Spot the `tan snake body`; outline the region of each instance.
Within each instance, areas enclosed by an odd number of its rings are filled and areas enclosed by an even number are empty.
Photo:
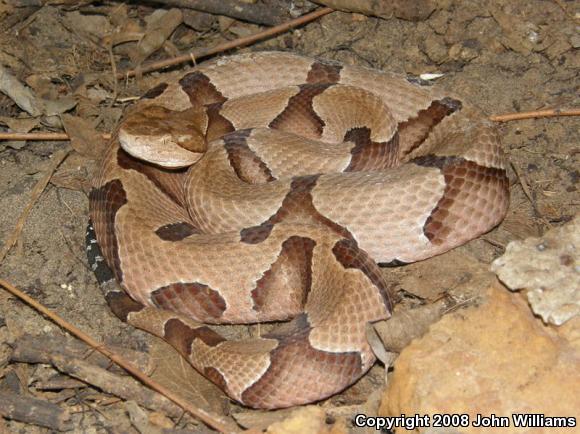
[[[365,336],[366,324],[390,317],[391,299],[377,263],[407,263],[440,254],[482,234],[501,222],[508,206],[508,185],[505,166],[496,132],[475,107],[438,89],[417,86],[396,75],[276,52],[239,55],[204,63],[174,82],[164,83],[149,91],[123,118],[104,158],[90,195],[90,214],[104,258],[126,294],[112,293],[107,297],[118,316],[169,341],[192,365],[240,403],[257,408],[279,408],[323,399],[353,383],[376,361]],[[292,320],[264,336],[229,342],[204,324],[231,324]]]

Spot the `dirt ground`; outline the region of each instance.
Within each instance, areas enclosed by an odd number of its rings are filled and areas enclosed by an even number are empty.
[[[580,106],[580,41],[578,4],[571,1],[441,0],[427,20],[415,22],[396,18],[384,19],[336,11],[299,29],[234,52],[283,50],[416,76],[427,73],[442,73],[437,83],[465,96],[490,114]],[[0,0],[0,62],[43,99],[74,97],[78,103],[70,113],[85,119],[102,132],[111,132],[125,105],[155,83],[187,68],[182,66],[119,83],[115,102],[109,51],[103,40],[119,26],[139,28],[157,9],[136,3],[124,8],[115,3],[68,2],[37,7],[27,15]],[[149,357],[162,366],[169,352],[146,335],[119,321],[109,310],[86,262],[84,240],[89,204],[83,186],[92,163],[84,156],[73,155],[64,163],[32,209],[18,242],[0,265],[0,275],[89,334],[108,343],[138,351],[153,348]],[[579,209],[579,117],[559,117],[508,122],[497,125],[510,163],[511,203],[507,218],[497,229],[459,249],[485,266],[502,253],[509,241],[540,235],[550,228],[570,221]],[[38,385],[57,374],[51,367],[3,361],[0,349],[0,391],[12,388],[6,383],[9,371],[17,374],[20,390],[59,404],[71,412],[76,432],[145,432],[129,417],[124,403],[92,387],[43,389]],[[66,141],[36,142],[0,142],[0,249],[12,233],[17,219],[30,200],[31,190],[51,162],[51,154],[70,145]],[[208,47],[259,30],[259,26],[226,19],[197,15],[189,10],[189,20],[197,29],[182,23],[173,33],[165,50],[158,50],[148,60],[167,58],[172,51],[185,52],[193,47]],[[12,343],[25,334],[62,335],[59,327],[0,289],[0,338]],[[228,417],[247,412],[175,361],[187,380],[161,373],[162,380],[180,390],[198,404]],[[343,416],[383,386],[384,368],[379,364],[353,388],[321,404],[324,408],[341,408]],[[0,131],[7,131],[7,118],[28,117],[7,97],[0,93]],[[430,259],[405,270],[386,270],[397,289],[414,292],[397,278],[432,268]],[[129,57],[134,41],[114,47],[114,57],[119,70],[134,66]],[[3,429],[0,417],[0,432],[50,432],[45,428],[5,420]],[[190,417],[176,418],[174,428],[201,432],[208,430]],[[445,291],[450,276],[431,274],[427,283],[435,287],[429,294]],[[173,426],[165,416],[159,416],[153,425],[165,429]],[[459,277],[465,270],[450,270]]]

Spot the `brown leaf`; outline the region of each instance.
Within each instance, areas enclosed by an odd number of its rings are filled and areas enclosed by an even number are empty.
[[[220,414],[224,414],[224,405],[227,401],[225,395],[212,383],[200,374],[190,365],[168,344],[159,339],[154,339],[150,349],[150,354],[151,358],[155,364],[155,369],[151,377],[155,380],[198,407],[213,412]]]
[[[106,141],[99,132],[95,130],[91,122],[75,116],[63,114],[61,117],[64,127],[70,138],[72,147],[82,156],[92,159],[98,159],[103,155],[106,145]]]
[[[35,118],[14,118],[12,117],[0,116],[0,124],[8,127],[11,132],[26,133],[37,127],[39,123],[39,119]],[[10,147],[14,149],[21,149],[26,145],[26,141],[4,141],[0,143],[0,151],[6,147]],[[0,112],[1,110],[1,98],[0,100]]]
[[[161,48],[174,31],[183,21],[183,13],[178,9],[171,9],[162,15],[156,17],[147,27],[145,35],[139,42],[131,58],[136,65],[140,64],[159,48]]]

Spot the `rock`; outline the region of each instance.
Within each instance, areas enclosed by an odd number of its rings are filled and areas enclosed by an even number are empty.
[[[542,317],[545,322],[560,325],[574,317],[580,315],[580,216],[564,226],[553,229],[540,238],[528,238],[523,241],[514,241],[509,244],[504,255],[493,262],[492,269],[505,284],[513,290],[528,288],[527,297],[534,312]]]
[[[523,432],[514,426],[512,413],[538,413],[548,416],[576,417],[580,403],[580,374],[578,370],[580,359],[580,342],[576,333],[576,340],[566,340],[575,334],[561,334],[544,326],[531,315],[525,303],[519,296],[491,286],[486,292],[483,304],[450,314],[431,327],[430,332],[407,347],[397,359],[378,413],[383,416],[448,414],[467,413],[473,423],[477,414],[486,415],[507,416],[510,426],[501,429],[501,433]],[[553,428],[537,428],[525,432],[542,433],[563,432]],[[470,426],[460,429],[461,433],[482,432],[479,428]],[[419,428],[418,432],[435,432],[430,428]]]

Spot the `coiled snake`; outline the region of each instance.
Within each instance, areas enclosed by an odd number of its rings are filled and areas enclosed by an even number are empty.
[[[477,108],[436,88],[418,86],[392,74],[283,53],[273,52],[236,55],[202,64],[175,81],[161,84],[148,92],[125,114],[103,159],[90,196],[90,214],[103,257],[123,291],[106,294],[116,315],[167,340],[197,369],[237,401],[255,408],[278,408],[320,400],[345,388],[362,376],[376,360],[365,337],[365,324],[390,317],[391,299],[377,263],[401,264],[424,259],[444,252],[482,234],[499,223],[507,211],[509,182],[496,132]],[[206,325],[288,321],[272,332],[254,338],[229,342]]]

